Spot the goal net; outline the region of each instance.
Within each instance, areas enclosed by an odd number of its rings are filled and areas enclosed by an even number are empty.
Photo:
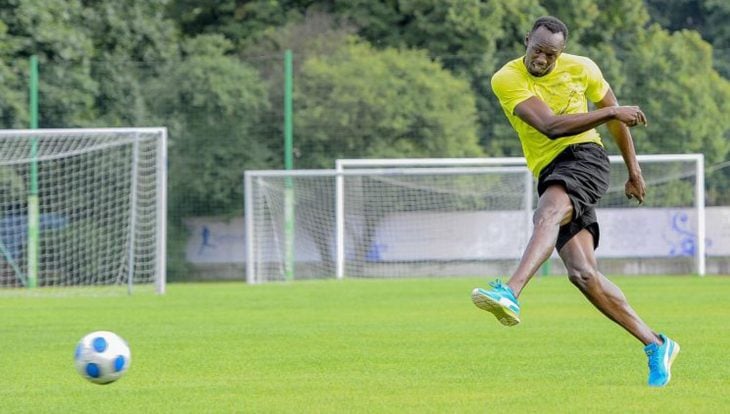
[[[627,170],[621,156],[610,156],[611,167],[610,188],[598,205],[597,213],[600,229],[600,244],[596,254],[603,272],[609,274],[705,274],[706,262],[706,245],[704,177],[704,158],[702,154],[656,154],[658,155],[637,155],[647,187],[647,194],[642,206],[626,197],[624,186],[627,179]],[[413,168],[455,166],[526,166],[525,158],[520,157],[501,158],[449,159],[360,159],[337,160],[337,171],[344,171],[355,168]],[[555,252],[544,270],[549,271],[552,263],[554,272],[565,272]],[[537,204],[537,195],[535,190],[533,205]]]
[[[119,287],[131,292],[133,286],[151,286],[160,294],[165,290],[166,150],[166,130],[162,128],[131,128],[127,129],[52,129],[0,131],[0,284],[0,288],[34,289],[53,292],[66,287]]]
[[[503,276],[514,270],[532,231],[532,215],[536,201],[535,184],[523,158],[481,158],[477,159],[430,159],[338,160],[336,170],[248,171],[245,178],[247,279],[251,283],[292,279],[351,277]],[[684,155],[651,155],[638,157],[649,189],[642,207],[625,197],[626,170],[620,157],[611,157],[612,167],[611,187],[597,209],[602,238],[597,252],[603,272],[612,274],[705,273],[704,242],[704,182],[702,155]],[[552,256],[552,272],[563,272],[557,255]]]
[[[246,179],[247,280],[252,283],[293,278],[452,276],[502,272],[514,266],[529,235],[532,205],[532,178],[524,166],[481,166],[448,168],[400,168],[353,170],[247,171]],[[474,223],[488,223],[497,220],[509,220],[509,233],[494,227],[477,228]]]

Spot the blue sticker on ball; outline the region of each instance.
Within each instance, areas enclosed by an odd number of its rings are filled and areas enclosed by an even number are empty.
[[[76,349],[75,347],[74,359],[78,359],[80,357],[82,348],[81,344],[77,344]]]
[[[94,378],[98,378],[100,375],[100,370],[97,364],[92,362],[87,364],[86,368],[86,372],[88,376]]]
[[[93,341],[93,347],[95,351],[100,353],[105,351],[106,350],[108,345],[106,340],[102,337],[96,337]]]
[[[122,371],[125,365],[125,358],[123,355],[119,355],[115,360],[114,364],[114,368],[116,372]]]

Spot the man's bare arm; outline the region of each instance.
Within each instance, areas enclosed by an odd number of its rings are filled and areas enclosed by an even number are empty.
[[[628,174],[629,178],[625,186],[625,193],[628,198],[635,198],[642,204],[646,191],[646,187],[639,164],[637,160],[633,139],[628,127],[624,123],[613,120],[607,123],[607,127],[614,140],[618,146],[628,170]],[[602,109],[618,106],[618,102],[612,90],[610,88],[603,99],[595,104]],[[646,124],[646,118],[644,118],[644,124]]]
[[[574,135],[581,133],[613,120],[618,121],[624,125],[633,126],[646,123],[646,118],[642,111],[636,106],[628,106],[608,105],[597,110],[585,113],[557,115],[551,110],[547,104],[537,97],[532,97],[517,105],[514,110],[515,115],[551,139]]]

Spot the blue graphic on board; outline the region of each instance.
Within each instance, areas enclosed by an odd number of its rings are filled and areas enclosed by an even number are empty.
[[[671,234],[675,237],[671,240],[667,240],[670,244],[669,256],[674,257],[680,257],[695,256],[698,242],[696,233],[690,228],[689,215],[685,212],[676,212],[672,214],[670,219],[671,223]],[[711,240],[705,240],[705,244],[706,248],[712,245]]]
[[[205,248],[214,248],[217,246],[211,242],[211,231],[208,226],[203,226],[201,232],[201,243],[198,250],[198,255],[202,254]]]
[[[675,236],[674,240],[670,240],[670,247],[669,256],[675,257],[678,256],[694,256],[696,249],[696,234],[689,229],[689,217],[687,213],[683,212],[672,213],[671,220],[671,234]]]
[[[366,255],[365,259],[369,262],[378,262],[382,261],[382,257],[381,252],[387,250],[387,245],[381,243],[373,242],[369,250]]]
[[[26,214],[22,213],[15,214],[11,213],[0,218],[0,245],[4,251],[0,252],[0,257],[5,256],[5,259],[20,260],[27,243],[28,223],[28,218]],[[42,213],[39,217],[39,229],[41,232],[49,230],[57,230],[62,229],[67,226],[68,222],[67,218],[61,214],[53,213]]]

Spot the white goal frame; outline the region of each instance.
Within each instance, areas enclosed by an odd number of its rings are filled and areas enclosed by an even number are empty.
[[[451,175],[463,174],[508,173],[523,174],[526,189],[524,193],[523,202],[524,218],[529,230],[532,221],[533,197],[532,191],[533,181],[532,176],[526,166],[515,165],[509,166],[483,165],[481,166],[469,166],[434,168],[379,168],[328,170],[319,169],[305,170],[267,170],[245,171],[244,179],[246,258],[246,282],[252,284],[260,283],[261,279],[256,273],[254,263],[256,263],[255,232],[253,191],[255,179],[265,177],[335,177],[335,186],[336,257],[335,261],[336,269],[335,275],[337,279],[343,279],[345,275],[345,231],[344,176],[373,175],[428,175],[432,174]]]
[[[155,196],[154,207],[156,240],[155,244],[154,285],[155,293],[164,294],[166,289],[166,244],[167,222],[167,142],[168,136],[167,129],[163,127],[147,127],[133,128],[89,128],[0,130],[0,140],[12,138],[25,138],[29,139],[46,136],[62,139],[71,139],[81,136],[112,134],[130,134],[125,139],[119,142],[103,143],[92,148],[96,150],[122,145],[132,145],[132,158],[130,175],[135,178],[138,173],[138,156],[140,138],[139,134],[156,135],[155,161]],[[137,185],[133,183],[130,189],[130,228],[134,229],[137,223],[136,211],[135,207],[137,200]],[[133,264],[134,256],[134,230],[130,230],[130,247],[126,253]],[[133,266],[130,266],[127,290],[131,293],[133,281]],[[5,165],[28,163],[29,156],[17,161],[5,161]],[[73,150],[63,154],[63,156],[72,156],[82,154],[86,150]],[[36,158],[39,162],[59,158],[54,155],[47,155]]]
[[[338,159],[335,163],[335,169],[341,178],[343,173],[351,169],[415,168],[457,166],[461,167],[490,166],[526,166],[526,159],[522,157],[497,157],[493,158],[432,158],[368,159]],[[706,272],[706,248],[705,244],[706,234],[704,159],[704,155],[700,153],[692,154],[657,154],[637,155],[637,162],[642,163],[650,163],[680,161],[695,163],[695,199],[697,238],[698,242],[695,254],[696,271],[698,275],[704,276]],[[623,164],[623,157],[612,154],[609,158],[612,164]],[[342,180],[338,179],[338,193],[341,193]],[[343,208],[342,203],[338,200],[337,208]],[[338,262],[340,254],[338,249]]]

